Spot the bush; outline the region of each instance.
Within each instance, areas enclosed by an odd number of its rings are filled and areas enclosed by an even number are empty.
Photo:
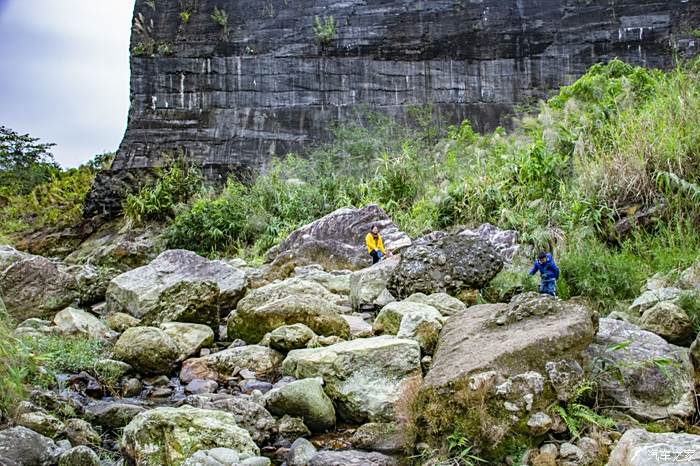
[[[176,215],[177,209],[185,204],[201,190],[202,186],[201,172],[199,168],[186,162],[180,157],[173,163],[163,169],[158,169],[155,174],[155,181],[142,187],[137,193],[128,195],[122,205],[125,218],[134,224],[138,225],[150,221],[162,221],[170,219]]]
[[[23,339],[23,343],[31,353],[37,355],[42,371],[27,375],[29,383],[49,387],[55,384],[57,374],[73,374],[83,371],[94,373],[95,362],[104,356],[105,352],[104,344],[98,340],[76,337],[52,336],[32,337]]]

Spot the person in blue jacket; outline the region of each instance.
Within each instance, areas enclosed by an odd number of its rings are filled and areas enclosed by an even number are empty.
[[[541,281],[539,289],[540,293],[550,294],[548,295],[556,296],[556,281],[560,275],[560,271],[551,254],[543,252],[540,252],[532,268],[529,272],[529,275],[535,275],[539,270],[541,277]]]

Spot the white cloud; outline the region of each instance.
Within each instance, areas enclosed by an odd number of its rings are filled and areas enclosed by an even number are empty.
[[[133,0],[6,0],[0,2],[0,28],[0,123],[22,132],[27,132],[45,141],[58,143],[53,153],[63,166],[75,166],[90,159],[94,154],[117,148],[126,125],[129,93],[129,71],[128,52]]]

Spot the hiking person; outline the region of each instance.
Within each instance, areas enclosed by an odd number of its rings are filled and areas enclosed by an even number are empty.
[[[529,271],[529,275],[534,275],[539,271],[541,276],[541,280],[539,288],[540,293],[548,294],[552,296],[556,296],[556,281],[559,277],[560,271],[551,254],[543,251],[538,254],[538,255],[531,270]]]
[[[384,246],[381,235],[379,233],[379,229],[377,225],[371,226],[371,228],[369,233],[365,236],[365,241],[369,255],[373,258],[373,265],[379,262],[385,254]]]

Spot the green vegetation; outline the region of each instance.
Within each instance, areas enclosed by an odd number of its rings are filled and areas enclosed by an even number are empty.
[[[698,297],[697,293],[689,291],[685,291],[678,297],[678,304],[687,314],[693,324],[695,335],[700,334],[700,300]]]
[[[40,143],[38,138],[31,137],[27,134],[22,135],[4,126],[0,126],[0,199],[4,196],[17,194],[21,195],[29,193],[37,186],[47,181],[58,172],[58,167],[50,152],[50,148],[55,144],[47,143]]]
[[[30,375],[29,380],[32,384],[50,386],[55,385],[56,374],[68,373],[72,374],[84,371],[94,373],[95,362],[104,356],[104,344],[97,340],[75,337],[52,336],[37,338],[24,338],[23,342],[32,354],[39,355],[42,370]]]
[[[222,40],[227,40],[229,31],[229,18],[228,14],[225,10],[215,7],[213,12],[211,16],[212,20],[221,27],[221,36]]]
[[[314,22],[314,30],[317,42],[322,46],[326,46],[332,43],[332,41],[336,39],[337,34],[335,21],[333,16],[325,17],[322,19],[317,16]]]
[[[34,362],[31,356],[21,342],[13,336],[10,319],[5,310],[1,300],[0,302],[0,419],[11,416],[14,408],[25,396],[25,380],[34,366]]]
[[[615,427],[615,422],[611,419],[597,413],[594,404],[594,395],[597,389],[595,382],[589,381],[583,381],[573,392],[567,403],[554,405],[550,408],[555,414],[559,415],[566,425],[570,433],[574,439],[578,439],[581,435],[584,429],[589,429],[595,427],[606,429],[610,429]]]
[[[191,15],[191,12],[189,11],[183,11],[179,13],[179,15],[181,22],[183,25],[187,25],[189,23]]]

